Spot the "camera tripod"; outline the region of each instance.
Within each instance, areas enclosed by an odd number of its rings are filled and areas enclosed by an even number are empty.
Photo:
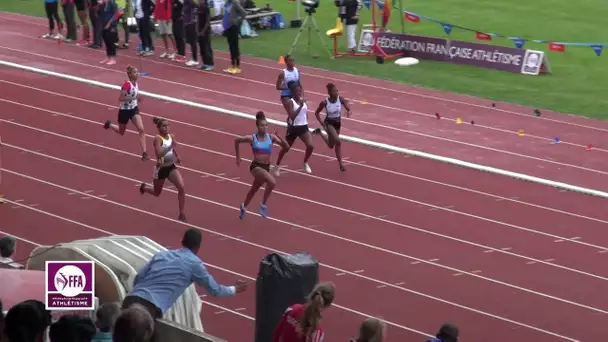
[[[287,54],[291,55],[296,48],[296,46],[304,29],[307,29],[307,50],[310,55],[314,58],[318,57],[317,55],[311,54],[311,41],[312,31],[313,26],[318,36],[323,47],[331,58],[333,57],[326,44],[313,15],[316,12],[314,8],[306,8],[305,11],[307,15],[300,28]],[[309,22],[310,19],[312,22],[312,26]]]

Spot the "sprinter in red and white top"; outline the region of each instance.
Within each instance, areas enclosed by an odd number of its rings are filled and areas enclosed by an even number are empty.
[[[104,124],[104,129],[111,129],[120,135],[124,135],[126,130],[126,125],[131,121],[139,133],[140,145],[142,152],[142,160],[148,160],[148,154],[146,148],[146,139],[143,122],[139,113],[138,103],[142,100],[139,94],[138,75],[139,77],[138,69],[132,66],[127,66],[127,72],[128,80],[122,85],[119,98],[120,103],[117,121],[118,121],[118,125],[112,124],[111,120],[106,121]]]
[[[272,342],[323,342],[324,336],[324,332],[320,325],[323,311],[331,306],[335,296],[335,285],[330,282],[326,283],[321,283],[316,286],[311,293],[306,304],[296,304],[288,307],[275,329]]]

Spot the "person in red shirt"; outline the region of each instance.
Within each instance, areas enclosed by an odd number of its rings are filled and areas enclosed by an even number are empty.
[[[320,325],[323,311],[332,305],[335,295],[335,286],[332,282],[318,284],[313,290],[309,296],[307,303],[303,304],[295,304],[287,308],[274,331],[272,342],[323,342],[324,336],[324,332]]]
[[[163,39],[165,49],[164,53],[160,55],[160,58],[167,58],[173,60],[176,58],[175,52],[176,48],[176,43],[173,36],[172,17],[172,5],[171,0],[159,0],[154,10],[154,17],[157,22],[159,26],[159,31]],[[169,39],[172,44],[173,52],[169,49]]]

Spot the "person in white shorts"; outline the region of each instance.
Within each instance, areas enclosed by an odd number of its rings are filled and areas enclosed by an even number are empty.
[[[159,0],[154,10],[154,16],[157,22],[158,26],[159,32],[163,39],[165,49],[164,53],[160,55],[160,58],[164,58],[175,59],[175,55],[176,45],[175,40],[173,36],[172,19],[172,5],[171,0]],[[169,39],[171,42],[173,50],[169,49]]]

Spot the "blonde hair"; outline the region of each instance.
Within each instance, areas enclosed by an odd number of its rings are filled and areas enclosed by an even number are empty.
[[[300,326],[303,338],[303,341],[308,342],[313,334],[318,328],[319,323],[321,319],[321,313],[322,309],[331,306],[332,303],[335,297],[335,285],[331,282],[317,284],[310,294],[307,302],[300,322]]]
[[[382,342],[384,338],[384,334],[386,326],[380,319],[374,318],[368,318],[363,321],[359,329],[359,336],[356,342]]]

